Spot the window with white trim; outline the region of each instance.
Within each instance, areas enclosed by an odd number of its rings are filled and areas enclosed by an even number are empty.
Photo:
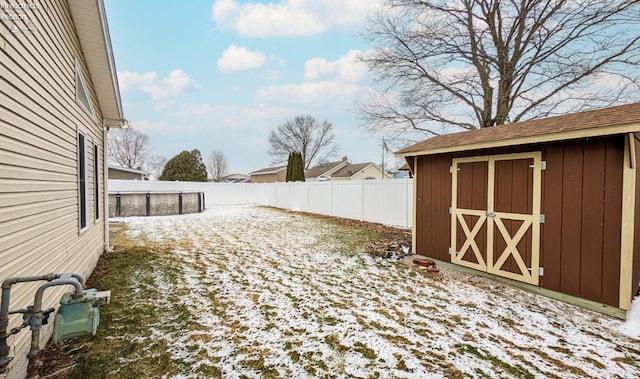
[[[93,118],[95,117],[95,113],[87,90],[84,78],[82,74],[81,69],[78,63],[76,63],[76,86],[75,84],[76,92],[76,100],[89,115]]]

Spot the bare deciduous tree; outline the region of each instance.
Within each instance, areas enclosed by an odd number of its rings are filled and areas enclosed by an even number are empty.
[[[166,157],[158,155],[151,155],[151,156],[143,167],[144,169],[152,174],[157,175],[161,174],[168,160]]]
[[[405,131],[413,129],[435,134],[457,129],[474,129],[640,99],[640,1],[634,0],[389,0],[387,5],[370,22],[366,34],[376,48],[373,53],[361,57],[369,66],[379,90],[367,103],[358,106],[367,129],[373,132],[392,129]]]
[[[157,174],[161,172],[167,160],[161,156],[154,155],[152,149],[148,135],[130,127],[123,129],[113,129],[109,131],[108,138],[107,152],[110,161],[122,167],[140,170],[146,170],[153,174]]]
[[[213,181],[216,182],[220,182],[223,177],[227,175],[229,167],[228,161],[226,157],[222,151],[215,149],[208,155],[205,163]]]
[[[324,161],[333,156],[338,152],[338,147],[333,132],[333,124],[325,120],[321,124],[314,118],[309,115],[296,116],[293,120],[288,120],[271,131],[269,138],[270,148],[269,153],[273,158],[273,163],[286,162],[291,152],[301,152],[305,169]]]

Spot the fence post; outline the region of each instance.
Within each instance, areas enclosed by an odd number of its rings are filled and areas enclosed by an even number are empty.
[[[120,193],[117,193],[116,195],[115,214],[116,217],[120,217],[121,213],[121,197]]]
[[[329,179],[330,189],[330,198],[329,196],[330,203],[329,212],[329,216],[333,216],[333,180],[331,179]]]
[[[360,190],[361,204],[360,221],[364,221],[365,204],[364,193],[364,184],[365,180],[361,179],[363,180],[360,180]]]
[[[305,211],[308,212],[310,211],[310,184],[309,182],[305,182],[306,186],[307,199],[306,203],[306,207]]]
[[[179,213],[177,214],[183,214],[183,194],[181,191],[178,195],[178,207]]]
[[[410,208],[410,204],[412,204],[412,200],[413,200],[410,195],[410,189],[411,187],[408,178],[405,178],[405,201],[405,228],[409,228],[409,226],[411,222],[412,213],[409,208]]]
[[[147,192],[146,195],[146,216],[150,216],[150,196],[151,196],[149,192]]]

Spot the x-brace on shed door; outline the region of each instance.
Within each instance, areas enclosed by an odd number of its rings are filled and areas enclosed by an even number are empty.
[[[451,262],[535,285],[539,284],[541,176],[541,152],[536,152],[510,154],[452,159]]]

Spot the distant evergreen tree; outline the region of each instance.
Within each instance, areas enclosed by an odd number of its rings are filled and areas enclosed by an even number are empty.
[[[203,182],[207,182],[207,168],[203,161],[200,151],[195,149],[190,152],[185,150],[167,162],[159,179],[165,181],[182,181]]]
[[[290,182],[292,177],[292,168],[293,156],[293,152],[290,152],[289,154],[287,167],[286,176],[286,182]]]
[[[303,182],[305,181],[304,166],[304,161],[301,152],[293,152],[291,155],[291,181],[296,182],[300,181]]]

